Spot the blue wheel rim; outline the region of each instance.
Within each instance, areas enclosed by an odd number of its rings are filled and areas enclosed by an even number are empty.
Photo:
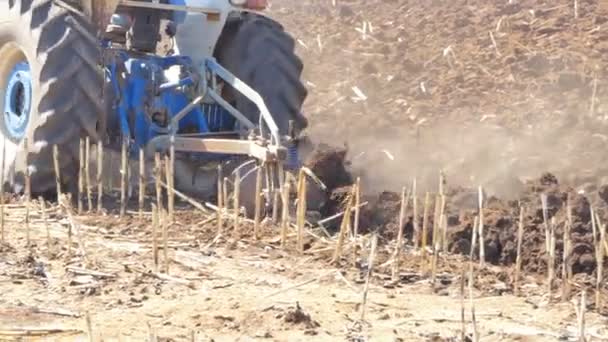
[[[19,140],[25,136],[30,117],[32,98],[32,82],[30,66],[26,61],[16,63],[9,75],[4,92],[4,109],[3,122],[10,139]]]

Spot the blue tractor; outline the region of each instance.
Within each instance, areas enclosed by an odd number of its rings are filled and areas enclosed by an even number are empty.
[[[250,158],[282,168],[298,167],[297,136],[308,124],[300,109],[307,93],[301,79],[302,63],[294,52],[294,41],[278,23],[260,13],[267,4],[262,0],[0,0],[0,106],[5,110],[0,122],[5,164],[5,185],[18,192],[23,189],[26,169],[31,175],[32,192],[41,193],[56,190],[51,147],[56,144],[61,152],[59,161],[63,183],[73,184],[77,172],[80,137],[89,136],[93,143],[101,143],[118,150],[123,142],[127,143],[133,157],[142,148],[150,159],[155,152],[166,153],[172,146],[176,152],[176,187],[189,192],[211,194],[216,180],[213,176],[197,177],[206,165]],[[28,147],[25,152],[24,141],[27,137]]]

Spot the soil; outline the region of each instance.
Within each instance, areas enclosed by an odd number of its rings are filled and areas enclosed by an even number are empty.
[[[216,238],[216,225],[200,223],[209,220],[209,214],[193,211],[180,202],[175,224],[169,225],[169,277],[159,278],[155,273],[149,212],[141,219],[135,215],[127,219],[117,217],[115,212],[105,214],[85,213],[74,217],[79,226],[78,235],[73,238],[70,252],[67,243],[67,223],[56,207],[49,208],[50,242],[38,212],[32,210],[29,248],[23,223],[24,206],[15,203],[8,211],[5,241],[2,245],[0,264],[0,339],[26,333],[60,341],[69,341],[87,336],[90,327],[95,340],[141,340],[153,337],[165,341],[195,340],[200,341],[270,340],[285,341],[368,340],[450,340],[460,335],[460,269],[465,260],[456,255],[441,256],[438,265],[439,282],[434,287],[429,284],[425,263],[413,252],[403,260],[398,283],[389,282],[390,272],[385,264],[393,250],[389,243],[382,243],[377,252],[375,269],[367,298],[365,320],[360,320],[362,298],[369,256],[362,250],[356,268],[348,267],[350,257],[343,258],[340,268],[330,263],[331,254],[313,251],[327,248],[327,242],[315,239],[311,248],[301,256],[293,252],[296,238],[291,238],[286,251],[279,247],[278,230],[273,227],[264,227],[259,241],[252,240],[250,223],[243,222],[241,238],[235,239],[234,231],[227,228],[222,237]],[[510,277],[508,268],[478,268],[473,290],[479,332],[486,339],[550,341],[560,338],[572,338],[577,330],[572,305],[568,302],[548,304],[544,295],[543,278],[530,274],[523,278],[522,296],[516,297],[509,293]],[[590,336],[606,336],[606,317],[589,312],[586,317]],[[589,283],[589,279],[575,279],[577,286]],[[159,269],[164,267],[164,253],[161,248]],[[470,320],[470,308],[467,299],[465,319]],[[79,238],[85,245],[76,244]]]
[[[590,212],[591,204],[604,223],[608,197],[605,163],[598,163],[608,148],[608,111],[601,99],[608,95],[602,80],[606,72],[605,35],[601,29],[608,16],[608,7],[597,1],[579,1],[576,18],[570,1],[520,1],[500,3],[482,0],[432,1],[369,1],[345,0],[332,2],[287,0],[273,4],[270,12],[295,35],[296,44],[303,59],[310,93],[304,109],[311,119],[310,137],[314,140],[333,143],[336,153],[343,153],[346,144],[349,177],[344,176],[344,167],[339,164],[322,163],[314,170],[330,183],[330,200],[323,215],[331,215],[342,211],[349,186],[344,182],[334,185],[334,177],[346,180],[361,177],[368,204],[362,210],[363,231],[380,231],[389,242],[397,236],[400,201],[399,189],[417,177],[420,225],[425,191],[436,193],[438,171],[442,169],[448,180],[447,193],[448,232],[451,252],[469,254],[473,217],[477,214],[477,185],[483,185],[485,192],[485,248],[487,261],[497,265],[513,265],[516,257],[516,240],[520,205],[525,208],[522,266],[530,272],[546,273],[545,229],[540,196],[547,195],[548,221],[556,220],[556,249],[562,251],[567,197],[571,196],[573,217],[571,233],[574,255],[569,261],[575,273],[592,274],[596,270]],[[405,223],[405,237],[413,238],[413,218],[411,213]],[[434,198],[432,194],[429,226],[433,225]],[[560,267],[563,258],[558,251],[555,264]]]

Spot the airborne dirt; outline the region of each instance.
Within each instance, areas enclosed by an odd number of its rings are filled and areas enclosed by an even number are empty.
[[[606,310],[596,308],[594,291],[597,267],[590,209],[598,213],[600,223],[608,222],[608,184],[604,159],[607,148],[606,74],[608,9],[596,1],[579,0],[576,19],[572,1],[406,0],[273,1],[270,11],[294,36],[305,66],[304,75],[310,94],[304,110],[310,121],[310,139],[322,143],[306,162],[330,190],[330,201],[317,207],[324,217],[341,212],[355,177],[362,177],[361,234],[379,232],[379,243],[364,320],[360,320],[365,279],[370,260],[370,235],[362,236],[355,245],[350,238],[338,263],[331,263],[336,240],[315,227],[306,234],[302,256],[295,251],[295,230],[290,231],[287,251],[280,248],[280,230],[272,224],[265,224],[259,242],[252,239],[252,222],[245,220],[237,234],[230,220],[219,239],[213,212],[198,212],[180,202],[175,224],[168,226],[169,277],[154,271],[152,226],[149,212],[118,218],[116,202],[111,213],[74,215],[79,226],[68,249],[68,218],[55,207],[49,210],[51,250],[36,202],[30,221],[31,245],[27,248],[23,204],[13,204],[7,211],[6,243],[0,246],[0,339],[16,339],[27,330],[54,329],[68,341],[86,337],[88,315],[96,340],[171,341],[227,341],[275,340],[280,341],[392,341],[455,340],[461,337],[461,273],[468,270],[474,217],[478,214],[478,186],[484,186],[485,268],[474,258],[475,281],[473,291],[478,329],[482,340],[550,341],[577,338],[578,330],[574,307],[581,292],[587,293],[586,336],[593,341],[608,338]],[[425,195],[430,193],[429,224],[432,228],[440,169],[445,176],[448,252],[439,255],[436,285],[431,286],[429,259],[412,248],[415,221],[421,226]],[[562,251],[568,196],[572,205],[572,255],[567,262],[572,268],[571,298],[560,298]],[[556,221],[556,275],[551,299],[547,295],[548,258],[541,195],[547,195],[547,222]],[[520,297],[513,296],[514,267],[520,206],[525,208]],[[417,218],[409,206],[403,228],[398,225],[402,186],[410,187],[417,178]],[[399,229],[404,229],[406,244],[396,284],[390,280],[391,259]],[[464,305],[467,338],[472,338],[471,308],[468,297]],[[333,234],[341,223],[339,217],[324,226]],[[605,304],[608,300],[605,276],[599,293]],[[159,257],[162,271],[164,256],[162,248]]]

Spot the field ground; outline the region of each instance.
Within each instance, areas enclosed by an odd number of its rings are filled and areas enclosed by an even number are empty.
[[[461,330],[460,272],[470,264],[460,256],[440,257],[438,283],[433,290],[418,252],[406,250],[399,284],[390,285],[389,267],[377,266],[369,290],[364,321],[360,320],[368,250],[363,251],[359,261],[362,268],[352,267],[349,255],[339,268],[330,264],[327,251],[336,243],[328,239],[313,239],[311,248],[301,255],[296,252],[292,232],[287,252],[279,248],[279,231],[266,228],[263,239],[255,243],[249,235],[239,240],[220,238],[215,240],[216,225],[207,223],[201,230],[200,222],[209,220],[209,214],[194,214],[188,210],[179,213],[175,224],[170,226],[169,255],[170,278],[160,279],[155,276],[149,213],[143,218],[119,219],[115,214],[74,216],[73,220],[80,227],[73,237],[72,256],[68,259],[66,218],[49,210],[51,250],[49,255],[45,226],[37,211],[32,211],[30,230],[31,247],[27,247],[26,232],[20,220],[24,214],[23,206],[14,205],[7,213],[6,243],[2,245],[0,267],[0,340],[28,329],[58,331],[47,336],[64,336],[63,340],[73,340],[75,336],[86,337],[88,316],[95,337],[105,340],[143,340],[153,334],[160,340],[189,340],[194,332],[197,341],[234,341],[267,340],[290,341],[366,340],[387,341],[447,340],[459,338]],[[574,339],[578,332],[574,301],[560,302],[558,296],[549,305],[544,280],[531,275],[523,281],[521,297],[515,297],[507,290],[510,286],[499,280],[500,267],[490,266],[477,272],[474,299],[477,326],[482,340],[554,341],[559,338]],[[589,311],[586,316],[586,332],[590,338],[608,338],[607,319]],[[465,323],[468,334],[472,332],[468,287],[465,291]],[[380,248],[376,259],[382,261],[385,248]],[[243,232],[251,231],[250,223],[244,223]],[[160,251],[160,269],[164,264],[164,256]],[[360,238],[361,245],[366,246],[366,238]]]

